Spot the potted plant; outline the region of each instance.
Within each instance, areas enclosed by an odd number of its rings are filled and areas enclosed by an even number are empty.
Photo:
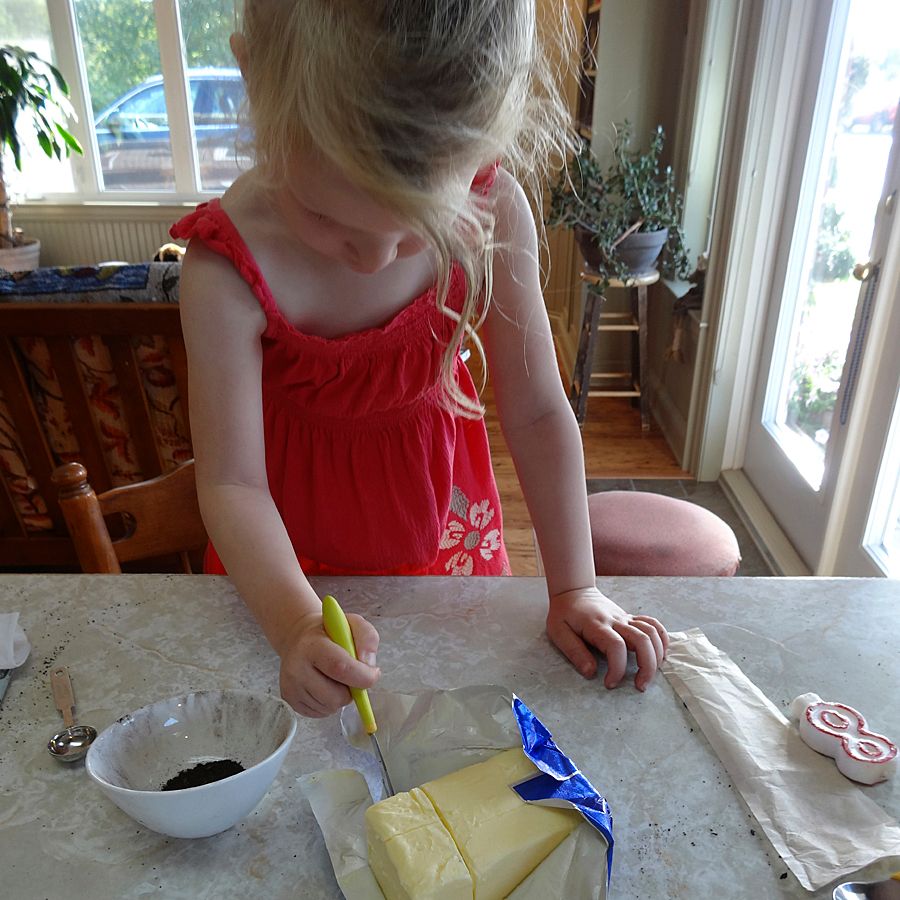
[[[26,112],[39,144],[48,157],[60,159],[72,152],[83,153],[81,146],[65,126],[67,118],[75,116],[68,101],[69,88],[58,70],[36,54],[12,45],[0,46],[0,267],[9,271],[20,271],[34,268],[38,265],[39,241],[25,238],[12,225],[8,193],[3,173],[3,152],[9,147],[16,166],[21,172],[21,149],[17,130],[20,112]]]
[[[683,199],[676,187],[671,166],[661,170],[659,158],[664,142],[662,127],[655,129],[649,150],[642,152],[631,149],[632,134],[628,122],[617,126],[613,161],[604,173],[586,141],[552,187],[546,225],[572,228],[587,263],[603,278],[597,288],[603,294],[612,278],[624,281],[656,269],[658,259],[662,253],[661,271],[665,276],[686,279],[692,268],[685,248],[681,222]]]

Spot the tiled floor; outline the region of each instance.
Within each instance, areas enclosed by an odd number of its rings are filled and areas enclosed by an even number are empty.
[[[652,492],[690,501],[713,512],[730,525],[736,536],[742,557],[738,576],[770,576],[774,574],[718,483],[673,479],[587,479],[588,493],[612,490],[628,490]]]

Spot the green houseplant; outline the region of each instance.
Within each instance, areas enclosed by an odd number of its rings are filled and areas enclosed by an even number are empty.
[[[676,187],[671,166],[661,170],[659,159],[665,140],[662,127],[655,128],[649,149],[644,152],[631,149],[632,133],[627,122],[617,126],[613,161],[605,172],[593,155],[588,142],[584,142],[578,154],[572,158],[552,187],[546,225],[572,228],[587,263],[601,275],[600,292],[604,292],[613,278],[623,281],[656,268],[656,260],[662,253],[661,272],[668,277],[686,279],[692,268],[685,248],[681,222],[683,199]]]
[[[20,268],[24,261],[33,259],[36,266],[36,255],[30,252],[37,241],[23,237],[13,229],[9,207],[9,197],[3,170],[3,152],[9,146],[16,167],[22,171],[21,149],[18,130],[20,113],[26,112],[41,148],[48,157],[60,159],[72,152],[83,153],[80,144],[65,126],[66,120],[74,115],[68,100],[69,90],[64,78],[57,69],[34,53],[13,45],[0,46],[0,268]]]

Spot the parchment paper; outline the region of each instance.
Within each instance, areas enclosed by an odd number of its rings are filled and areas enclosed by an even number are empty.
[[[0,613],[0,702],[5,694],[13,670],[24,663],[30,653],[30,644],[24,631],[18,623],[19,615],[18,611],[9,613]]]
[[[699,629],[671,635],[667,658],[660,669],[686,705],[731,777],[734,784],[778,853],[804,887],[811,891],[882,858],[900,854],[900,827],[874,802],[838,771],[832,759],[821,756],[805,744],[794,727],[727,655],[713,645]]]

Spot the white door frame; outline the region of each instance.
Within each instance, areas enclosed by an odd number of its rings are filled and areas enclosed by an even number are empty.
[[[795,176],[797,154],[805,154],[805,145],[798,147],[792,126],[809,100],[810,86],[806,83],[809,49],[822,21],[821,10],[848,0],[793,0],[788,4],[773,0],[745,4],[742,28],[747,55],[735,78],[729,113],[723,182],[714,213],[714,232],[704,298],[714,352],[704,359],[698,376],[701,383],[688,463],[698,480],[716,480],[723,469],[741,469],[766,311],[759,299],[769,296],[782,230],[781,216],[790,179]]]
[[[888,438],[887,430],[900,393],[900,230],[900,215],[897,210],[900,193],[900,122],[896,122],[892,160],[892,182],[879,209],[879,217],[892,223],[878,234],[880,239],[873,249],[873,257],[880,262],[879,294],[872,313],[865,350],[857,380],[850,428],[845,429],[842,463],[835,484],[832,505],[817,574],[826,575],[841,574],[878,576],[882,572],[863,545],[868,517],[876,485],[871,474],[878,471]]]

